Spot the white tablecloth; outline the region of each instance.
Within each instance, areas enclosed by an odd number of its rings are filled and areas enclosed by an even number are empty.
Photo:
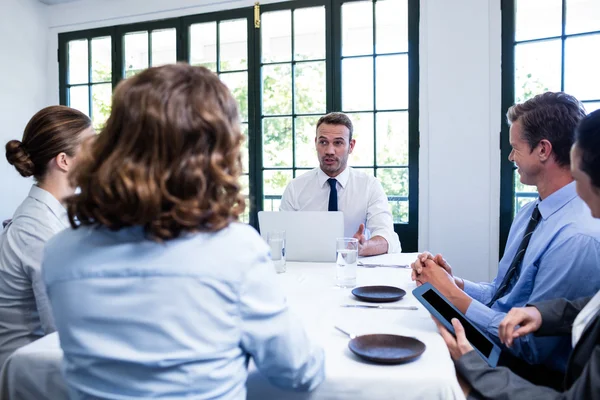
[[[358,303],[350,293],[351,289],[342,289],[335,287],[335,264],[302,263],[288,262],[287,272],[278,276],[279,282],[288,294],[288,301],[301,319],[312,338],[322,344],[326,353],[326,379],[313,393],[294,393],[272,388],[251,364],[248,382],[248,399],[342,399],[346,400],[359,399],[381,400],[396,399],[464,399],[455,377],[454,367],[445,345],[428,313],[410,294],[415,285],[410,279],[410,270],[386,268],[358,268],[357,285],[391,285],[400,287],[407,291],[406,297],[392,305],[415,305],[419,307],[419,311],[342,308],[341,304]],[[16,351],[7,361],[0,375],[0,392],[2,399],[13,400],[67,399],[65,386],[60,373],[61,353],[57,334],[52,334]],[[363,361],[350,352],[347,346],[348,338],[333,329],[334,324],[354,334],[381,333],[393,333],[416,337],[425,343],[427,348],[423,355],[415,361],[404,364],[391,366],[374,364]],[[416,254],[395,254],[368,258],[368,262],[409,263],[416,259]]]

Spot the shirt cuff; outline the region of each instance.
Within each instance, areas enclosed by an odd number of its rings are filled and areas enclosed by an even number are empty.
[[[466,317],[477,325],[484,330],[486,330],[490,324],[494,316],[495,312],[488,307],[473,299],[466,313]]]

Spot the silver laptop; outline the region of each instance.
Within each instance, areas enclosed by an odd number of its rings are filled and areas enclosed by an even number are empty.
[[[336,239],[344,236],[344,223],[343,212],[313,211],[283,211],[275,212],[261,211],[258,213],[259,229],[262,237],[266,240],[267,232],[277,230],[284,230],[286,234],[286,252],[288,261],[317,262],[336,262]]]

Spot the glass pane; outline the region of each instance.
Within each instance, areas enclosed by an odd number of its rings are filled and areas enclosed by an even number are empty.
[[[190,26],[190,49],[190,61],[189,59],[190,65],[203,66],[216,72],[216,45],[216,22],[194,24]]]
[[[78,110],[89,116],[90,115],[89,106],[89,86],[76,86],[68,89],[69,100],[68,104],[70,107]]]
[[[283,61],[290,61],[292,56],[291,43],[291,10],[271,12],[262,14],[261,21],[261,41],[262,61],[265,63]]]
[[[325,59],[325,7],[317,7],[315,8],[307,8],[299,9],[294,11],[294,46],[295,52],[294,56],[295,60],[318,59]]]
[[[376,58],[376,109],[380,110],[385,109],[408,109],[408,55],[396,55],[392,56],[380,56]]]
[[[263,115],[292,114],[292,88],[291,65],[287,64],[280,64],[276,65],[262,66],[263,111]]]
[[[308,116],[304,117],[297,117],[295,121],[296,136],[295,147],[296,167],[314,167],[318,166],[318,158],[315,147],[316,125],[319,117],[315,116]]]
[[[596,102],[584,102],[584,105],[586,110],[588,114],[595,111],[600,109],[600,101]]]
[[[555,36],[560,36],[562,32],[562,0],[516,0],[516,16],[515,37],[517,41],[550,37]]]
[[[124,44],[125,78],[135,75],[148,67],[148,32],[138,32],[136,33],[129,33],[124,36]]]
[[[238,20],[224,21],[219,24],[220,34],[220,71],[235,70],[243,70],[247,69],[247,23],[246,19]]]
[[[376,53],[408,52],[408,6],[406,0],[380,0],[376,2]]]
[[[242,123],[241,126],[242,133],[244,136],[244,140],[241,147],[242,164],[243,170],[244,173],[248,173],[249,169],[249,159],[248,136],[248,124],[246,123]]]
[[[565,91],[581,100],[595,100],[600,99],[600,76],[598,69],[600,62],[600,57],[598,51],[600,48],[600,34],[576,37],[566,39],[565,44]]]
[[[152,66],[157,66],[174,63],[177,61],[176,48],[176,29],[172,28],[173,29],[158,30],[151,32],[152,46],[152,51],[151,56],[152,62]]]
[[[354,166],[370,166],[374,164],[374,128],[373,113],[358,113],[356,114],[349,114],[353,124],[353,138],[356,142],[353,152],[349,157],[349,165]]]
[[[264,201],[263,206],[265,211],[279,211],[279,207],[281,202],[281,197],[287,185],[292,179],[292,170],[278,171],[268,170],[263,172],[264,188]]]
[[[395,224],[396,223],[408,223],[408,168],[403,168],[389,169],[381,168],[377,170],[377,177],[381,181],[384,191],[388,197]]]
[[[93,127],[97,130],[101,129],[104,125],[110,114],[111,108],[112,84],[108,83],[109,84],[99,84],[91,86],[92,102],[92,119]]]
[[[521,44],[515,45],[515,101],[519,103],[533,97],[538,94],[548,91],[561,91],[561,40],[551,40],[547,41]]]
[[[70,41],[68,44],[68,84],[88,83],[88,42],[85,40]]]
[[[345,56],[369,54],[373,54],[373,3],[369,1],[345,3],[342,6],[342,55]]]
[[[221,80],[226,84],[237,101],[240,112],[240,119],[243,123],[248,120],[248,72],[238,72],[236,73],[224,73],[220,75]]]
[[[537,190],[535,186],[525,185],[524,184],[520,182],[520,175],[516,169],[514,171],[515,192],[516,196],[518,196],[524,193],[537,193]]]
[[[595,31],[600,31],[600,2],[597,0],[566,0],[567,4],[566,17],[566,33],[571,34]]]
[[[325,68],[325,61],[319,62],[312,62],[296,64],[295,71],[295,113],[326,113],[326,91]]]
[[[268,167],[292,167],[292,117],[281,117],[277,118],[263,118],[263,166]]]
[[[515,214],[526,204],[533,201],[537,198],[537,190],[535,186],[524,185],[520,181],[520,176],[516,169],[514,171],[514,179],[515,201]]]
[[[92,54],[92,82],[111,82],[112,78],[112,58],[111,37],[104,37],[102,38],[95,38],[91,40]]]
[[[355,168],[358,170],[370,176],[375,176],[375,172],[374,168]]]
[[[364,58],[342,59],[342,107],[344,111],[373,110],[373,57],[366,57]]]
[[[384,113],[377,113],[376,119],[377,123],[376,127],[377,143],[377,165],[408,165],[408,112],[386,112]]]

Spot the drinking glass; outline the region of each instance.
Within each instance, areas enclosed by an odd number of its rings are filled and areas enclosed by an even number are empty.
[[[338,238],[336,242],[336,286],[344,288],[356,287],[356,275],[358,252],[358,240],[355,238]]]
[[[267,233],[267,242],[270,247],[271,258],[275,267],[276,273],[284,273],[286,269],[285,232],[286,231],[272,231]]]

